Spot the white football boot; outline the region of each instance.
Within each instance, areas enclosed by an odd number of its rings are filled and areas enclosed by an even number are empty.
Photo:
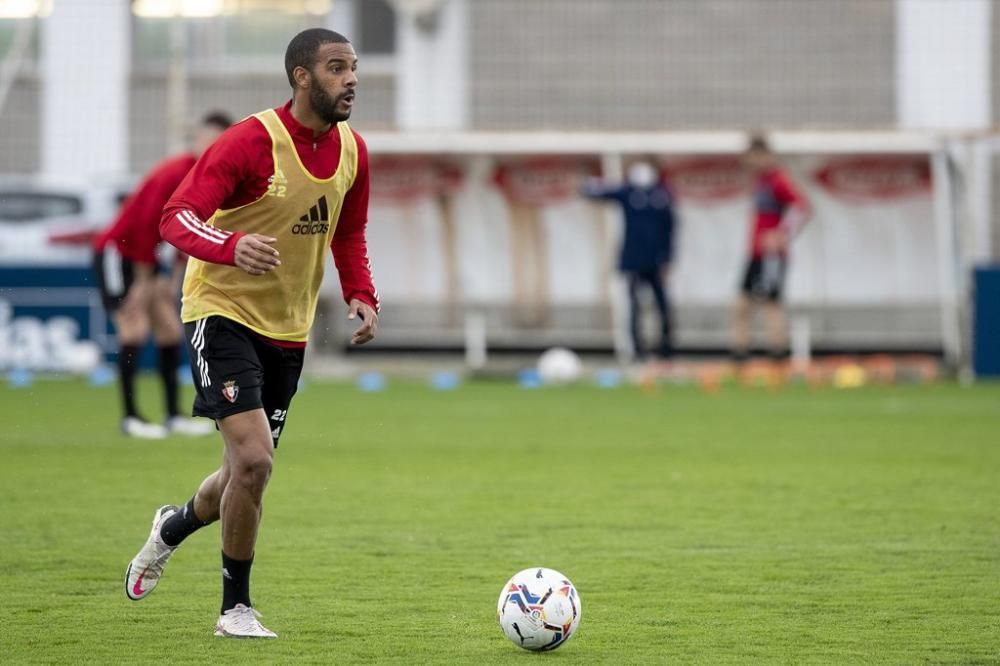
[[[233,608],[225,611],[219,618],[215,627],[214,635],[219,636],[237,638],[277,638],[277,634],[266,628],[259,621],[260,614],[254,609],[243,604],[238,604]]]
[[[205,419],[201,419],[189,418],[181,416],[175,416],[170,418],[166,422],[166,430],[171,434],[193,437],[207,436],[215,431],[215,426],[212,421]]]
[[[143,599],[154,590],[158,583],[167,562],[176,548],[165,544],[160,537],[160,531],[164,521],[180,509],[174,505],[166,505],[157,510],[153,520],[150,534],[144,546],[128,565],[125,576],[125,592],[129,599],[136,601]]]
[[[167,428],[162,425],[147,422],[135,417],[125,417],[121,423],[121,429],[124,434],[131,437],[142,439],[163,439],[167,437]]]

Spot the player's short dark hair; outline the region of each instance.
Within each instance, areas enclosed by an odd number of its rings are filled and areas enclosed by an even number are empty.
[[[769,143],[765,134],[761,132],[753,132],[750,136],[747,152],[771,152]]]
[[[201,124],[203,126],[215,127],[223,131],[233,124],[232,117],[225,112],[216,110],[209,112],[202,117]]]
[[[298,67],[303,67],[310,70],[315,62],[317,49],[324,44],[331,43],[350,43],[348,39],[340,33],[324,28],[310,28],[299,33],[289,42],[285,56],[285,68],[289,83],[294,89],[295,83],[293,72]]]

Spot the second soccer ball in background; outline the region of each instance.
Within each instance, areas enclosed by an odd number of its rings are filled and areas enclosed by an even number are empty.
[[[581,360],[576,353],[568,349],[560,347],[556,347],[547,350],[539,358],[537,365],[537,370],[542,381],[546,384],[562,384],[574,382],[580,378],[583,369]]]

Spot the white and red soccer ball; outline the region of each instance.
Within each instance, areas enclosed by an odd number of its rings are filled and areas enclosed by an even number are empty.
[[[531,568],[518,572],[506,583],[501,591],[497,607],[497,620],[504,635],[516,645],[527,650],[544,651],[556,649],[574,635],[580,623],[582,607],[579,595],[574,585],[562,574],[549,568]]]

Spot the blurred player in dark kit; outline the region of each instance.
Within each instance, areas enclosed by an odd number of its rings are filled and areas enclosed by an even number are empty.
[[[644,289],[651,291],[660,319],[660,338],[657,350],[659,358],[670,358],[673,352],[672,329],[672,310],[666,283],[670,265],[673,258],[676,217],[673,195],[661,180],[659,172],[650,159],[634,161],[628,168],[626,184],[607,186],[595,180],[588,181],[583,192],[588,198],[615,201],[621,206],[624,220],[624,229],[618,267],[627,282],[629,297],[629,315],[630,331],[635,357],[641,360],[647,355],[641,332],[641,294]]]

